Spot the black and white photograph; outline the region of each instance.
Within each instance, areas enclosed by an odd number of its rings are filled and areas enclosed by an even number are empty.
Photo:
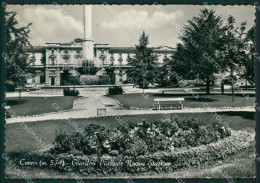
[[[256,178],[256,162],[260,160],[256,152],[256,92],[255,67],[257,58],[256,49],[256,35],[255,14],[259,5],[211,5],[207,3],[196,5],[162,5],[158,3],[143,5],[88,4],[62,5],[55,2],[47,5],[41,4],[28,5],[10,4],[4,2],[4,51],[2,55],[5,75],[5,98],[2,106],[5,116],[5,148],[1,158],[5,159],[5,178],[10,179],[23,179],[30,183],[35,179],[73,179],[80,183],[84,183],[84,179],[124,179],[128,182],[134,183],[133,179],[162,178],[178,179],[178,183],[185,183],[187,178],[220,178],[232,183],[234,178]]]

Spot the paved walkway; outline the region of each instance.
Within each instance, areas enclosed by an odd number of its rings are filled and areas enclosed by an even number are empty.
[[[162,111],[154,110],[129,110],[125,109],[119,105],[116,101],[109,97],[103,96],[103,92],[99,92],[97,93],[86,93],[83,97],[79,99],[74,102],[73,109],[65,111],[43,115],[27,117],[22,117],[10,118],[6,119],[6,123],[29,122],[41,121],[48,120],[69,119],[70,118],[74,119],[79,118],[84,118],[97,117],[97,108],[106,108],[106,116],[125,115],[151,114],[156,114],[179,113],[194,113],[215,112],[238,111],[255,111],[254,107],[234,108],[184,108],[181,110],[160,110]]]

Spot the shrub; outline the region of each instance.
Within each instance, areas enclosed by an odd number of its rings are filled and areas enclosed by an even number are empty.
[[[11,110],[5,109],[4,108],[5,114],[6,119],[7,118],[11,118],[12,116],[11,112],[9,111]]]
[[[109,95],[114,95],[123,94],[123,90],[121,86],[112,86],[114,87],[109,87],[108,92]]]
[[[70,135],[69,137],[65,132],[56,132],[56,134],[55,139],[53,144],[54,144],[53,152],[58,153],[64,153],[69,151],[73,149],[74,149],[74,145],[70,139]]]
[[[15,90],[15,85],[13,84],[6,84],[6,90],[9,92],[14,92]]]
[[[110,84],[109,77],[110,76],[96,75],[83,75],[81,76],[80,77],[80,83],[84,85],[99,85]]]
[[[79,91],[76,89],[71,90],[70,88],[67,88],[63,89],[63,92],[64,96],[78,96],[79,95]]]

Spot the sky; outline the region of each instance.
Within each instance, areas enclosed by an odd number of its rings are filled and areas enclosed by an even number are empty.
[[[150,46],[166,46],[175,47],[179,40],[180,28],[187,24],[187,21],[198,15],[205,6],[197,5],[111,5],[92,5],[92,37],[96,43],[108,44],[111,46],[115,46],[119,47],[124,46],[133,46],[138,43],[138,37],[144,30],[149,36]],[[32,21],[30,39],[31,44],[36,46],[51,42],[70,42],[77,38],[83,38],[84,34],[83,27],[83,5],[11,5],[7,7],[17,12],[17,19],[20,25],[24,25]],[[231,15],[235,18],[237,27],[244,21],[247,21],[247,29],[251,28],[254,24],[255,14],[255,10],[253,6],[219,6],[207,6],[207,7],[215,10],[217,15],[221,16],[225,23],[228,16]]]

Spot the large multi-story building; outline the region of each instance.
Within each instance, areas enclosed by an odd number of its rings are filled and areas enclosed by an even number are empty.
[[[68,69],[71,74],[77,74],[77,69],[83,66],[86,60],[87,60],[89,65],[99,68],[99,71],[95,74],[100,75],[106,74],[104,70],[107,67],[114,68],[114,83],[120,83],[126,79],[126,69],[129,67],[128,62],[128,57],[133,57],[135,54],[135,47],[111,47],[107,44],[95,44],[91,45],[93,57],[89,58],[90,57],[86,58],[84,51],[85,42],[81,39],[77,39],[70,43],[47,43],[46,46],[40,46],[28,47],[24,49],[29,55],[30,66],[35,71],[31,73],[27,80],[28,84],[32,84],[57,85],[61,85],[64,71]],[[174,48],[163,46],[153,48],[155,56],[157,54],[157,61],[159,65],[163,63],[164,57],[170,57],[174,50]]]

